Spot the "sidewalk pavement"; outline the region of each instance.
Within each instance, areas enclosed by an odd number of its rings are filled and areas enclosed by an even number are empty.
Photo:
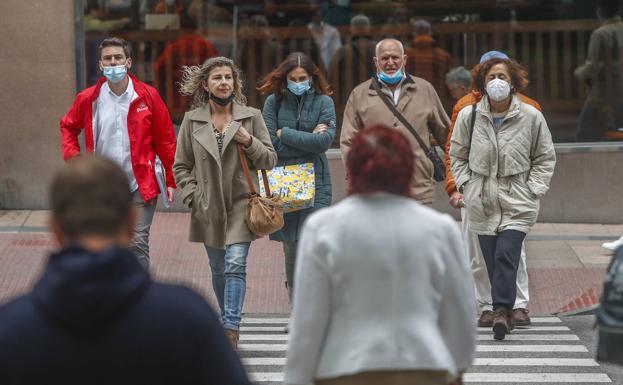
[[[623,233],[623,225],[538,223],[528,236],[526,241],[530,292],[529,308],[532,315],[542,315],[581,309],[595,305],[601,293],[604,273],[612,254],[601,247],[601,243],[619,238]],[[47,228],[48,211],[0,211],[0,304],[28,290],[37,279],[49,253],[56,245]],[[208,260],[202,244],[187,242],[189,213],[167,213],[157,212],[152,225],[150,241],[151,251],[151,271],[157,280],[186,284],[201,293],[216,308],[216,300],[212,293]],[[279,314],[289,313],[289,309],[284,282],[283,253],[280,244],[264,238],[252,243],[248,260],[247,281],[247,294],[244,313]]]

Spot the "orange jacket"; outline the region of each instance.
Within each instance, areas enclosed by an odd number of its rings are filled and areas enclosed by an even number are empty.
[[[445,150],[446,174],[446,191],[449,197],[457,190],[455,181],[451,169],[451,164],[449,155],[451,139],[453,131],[459,111],[465,107],[479,102],[482,97],[478,91],[472,90],[472,92],[459,99],[453,108],[449,133],[446,141]],[[538,102],[522,94],[518,93],[517,95],[521,100],[523,102],[531,105],[541,111],[541,107]]]

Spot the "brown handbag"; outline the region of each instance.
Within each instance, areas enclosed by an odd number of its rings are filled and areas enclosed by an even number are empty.
[[[266,193],[267,197],[262,197],[255,189],[244,153],[241,144],[237,144],[240,159],[246,178],[249,190],[248,197],[248,205],[245,217],[245,220],[251,232],[258,236],[266,236],[279,230],[284,226],[283,209],[283,203],[279,194],[271,194],[267,176],[266,170],[261,170]]]

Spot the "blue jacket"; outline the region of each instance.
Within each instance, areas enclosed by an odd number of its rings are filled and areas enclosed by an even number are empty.
[[[274,94],[269,95],[264,103],[263,116],[271,137],[272,143],[278,155],[278,166],[314,162],[315,180],[316,187],[314,208],[284,214],[285,224],[283,229],[271,235],[270,239],[280,241],[297,241],[304,221],[313,211],[330,205],[332,196],[330,175],[328,161],[325,153],[330,147],[336,132],[336,118],[333,100],[328,95],[322,95],[311,89],[299,98],[286,89],[280,102]],[[320,122],[328,125],[327,131],[320,134],[311,133]],[[276,135],[277,129],[281,129],[280,139]]]

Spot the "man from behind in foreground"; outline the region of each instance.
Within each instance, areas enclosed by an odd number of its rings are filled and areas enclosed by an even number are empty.
[[[215,314],[202,297],[185,287],[155,283],[130,250],[136,216],[126,175],[116,164],[105,158],[86,156],[71,160],[55,177],[51,186],[51,231],[62,248],[51,255],[43,273],[31,292],[0,307],[0,384],[133,384],[249,384],[240,361],[232,349]]]

